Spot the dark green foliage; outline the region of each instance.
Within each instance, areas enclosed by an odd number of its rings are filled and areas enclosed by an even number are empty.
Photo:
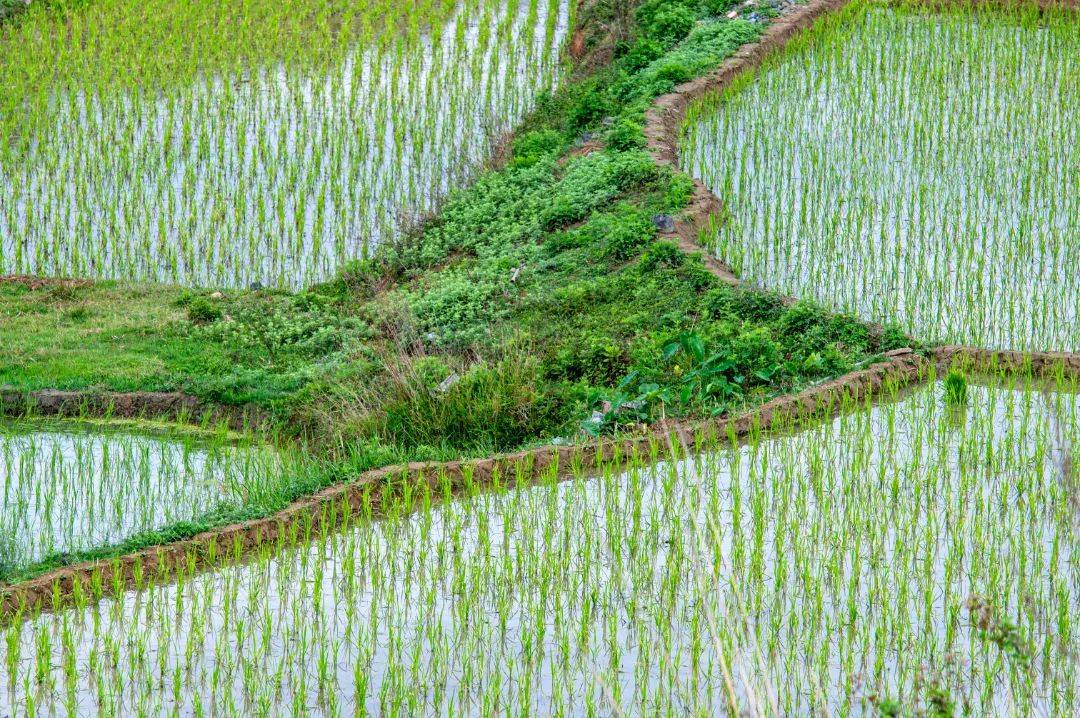
[[[545,245],[549,252],[555,252],[574,247],[589,247],[593,256],[609,260],[622,261],[635,256],[642,247],[646,246],[655,239],[657,231],[649,215],[636,205],[622,202],[611,211],[593,215],[584,225],[577,229],[553,235]]]
[[[706,298],[706,305],[711,315],[716,318],[732,317],[754,322],[772,322],[778,319],[785,310],[781,295],[771,292],[747,290],[742,288],[734,289],[725,286],[716,288]]]
[[[714,16],[720,16],[725,14],[733,7],[739,4],[738,0],[703,0],[702,4],[707,12]]]
[[[683,267],[687,260],[686,256],[674,243],[664,241],[654,243],[642,257],[640,268],[642,272],[652,272],[659,269]]]
[[[614,113],[616,108],[610,98],[600,89],[595,89],[581,93],[567,111],[567,118],[570,130],[574,132],[579,132],[598,123],[604,118]]]
[[[186,303],[187,315],[190,321],[195,324],[207,324],[221,319],[223,315],[221,308],[211,300],[205,297],[196,295],[191,297]]]
[[[656,215],[676,215],[689,203],[694,185],[689,178],[656,166],[644,148],[644,115],[654,97],[722,62],[735,48],[759,35],[760,25],[715,18],[727,3],[696,0],[649,0],[590,5],[589,42],[599,42],[609,30],[621,49],[618,60],[545,96],[513,142],[507,168],[483,173],[472,185],[449,196],[439,213],[399,241],[380,246],[373,258],[346,264],[335,278],[296,295],[268,292],[184,298],[187,318],[170,319],[168,382],[155,377],[153,388],[180,388],[206,399],[230,403],[256,402],[318,440],[363,451],[369,461],[387,461],[390,456],[430,457],[506,449],[571,433],[605,397],[611,398],[613,423],[645,420],[661,414],[712,414],[732,410],[844,370],[882,350],[908,341],[898,330],[876,337],[858,321],[804,303],[788,307],[776,295],[722,286],[697,255],[686,255],[676,244],[657,240]],[[605,145],[587,156],[569,156],[585,131]],[[443,380],[456,373],[459,380],[440,390]]]
[[[660,7],[654,12],[646,14],[639,13],[639,22],[643,17],[642,30],[648,38],[657,42],[666,48],[670,48],[687,37],[693,27],[696,20],[695,14],[685,7],[675,3],[671,3]]]
[[[556,351],[544,368],[545,374],[549,379],[571,381],[583,380],[592,386],[611,386],[618,382],[629,369],[629,359],[624,343],[610,336],[585,334],[568,338],[564,346]]]
[[[618,120],[608,132],[606,138],[607,145],[613,149],[622,151],[643,148],[646,144],[642,124],[628,118],[624,117]]]
[[[512,146],[512,158],[510,162],[510,167],[515,168],[531,167],[544,158],[556,157],[565,145],[565,139],[561,132],[550,129],[545,129],[525,133],[514,139]]]
[[[664,45],[654,39],[647,37],[641,37],[620,59],[620,64],[625,71],[632,74],[637,72],[663,56],[666,51]]]
[[[693,196],[694,186],[693,180],[689,176],[680,174],[673,177],[664,195],[664,209],[670,212],[674,212],[683,209],[688,206]]]

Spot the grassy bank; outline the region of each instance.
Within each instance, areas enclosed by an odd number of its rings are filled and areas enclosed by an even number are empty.
[[[876,331],[852,316],[833,314],[811,303],[786,304],[775,294],[723,285],[697,258],[660,239],[658,231],[688,204],[692,183],[685,177],[657,167],[644,150],[643,115],[653,98],[716,65],[760,33],[770,12],[755,8],[753,19],[727,19],[728,2],[657,0],[633,4],[602,0],[581,5],[575,63],[558,93],[546,97],[513,137],[506,165],[483,174],[402,240],[382,245],[372,258],[347,265],[334,279],[297,293],[266,290],[225,291],[105,282],[81,284],[11,280],[0,283],[0,381],[22,389],[178,390],[221,404],[253,404],[269,411],[278,432],[301,445],[311,458],[258,501],[135,537],[122,545],[62,559],[66,561],[114,555],[230,522],[272,513],[290,501],[370,467],[401,461],[476,456],[554,441],[572,442],[596,434],[631,431],[659,419],[724,415],[850,370],[911,341],[895,330]],[[31,575],[56,564],[55,558],[30,569]]]

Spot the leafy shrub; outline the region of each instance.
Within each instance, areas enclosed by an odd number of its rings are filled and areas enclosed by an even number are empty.
[[[599,386],[613,385],[628,371],[629,363],[624,344],[609,337],[600,335],[571,337],[549,360],[544,368],[544,375],[551,379],[573,381],[583,380],[592,385]]]
[[[313,285],[310,290],[310,294],[334,297],[340,299],[352,298],[369,299],[377,295],[385,276],[385,268],[374,259],[358,259],[346,262],[338,270],[333,279],[323,283]]]
[[[619,119],[607,134],[607,145],[613,149],[623,151],[643,148],[646,142],[642,125],[626,117]]]
[[[668,48],[683,40],[690,32],[696,21],[695,13],[691,9],[695,3],[676,0],[654,0],[641,5],[635,14],[642,32],[649,38]]]
[[[731,349],[733,362],[739,375],[746,378],[747,385],[762,384],[771,381],[781,367],[781,351],[768,329],[760,327],[740,335],[733,343]]]
[[[498,297],[509,282],[509,275],[501,282],[461,269],[443,271],[430,279],[430,283],[409,294],[409,302],[421,332],[434,334],[442,346],[462,348],[472,343],[482,342],[489,331],[491,323],[504,315],[506,309],[492,310],[499,305]]]
[[[686,261],[686,255],[673,243],[665,241],[659,241],[652,244],[648,250],[643,254],[640,265],[641,272],[651,272],[661,268],[674,268],[681,267]]]
[[[512,145],[512,159],[509,165],[513,168],[533,167],[543,157],[554,157],[561,151],[565,143],[565,138],[561,133],[555,130],[546,129],[528,132],[515,139]]]
[[[666,49],[661,43],[651,38],[643,37],[621,58],[622,67],[629,73],[636,73],[664,55]]]
[[[706,23],[693,29],[682,43],[644,68],[629,82],[623,82],[619,88],[619,95],[625,100],[648,99],[669,91],[679,82],[698,75],[718,65],[740,46],[755,39],[762,30],[756,24],[741,20]]]
[[[554,235],[545,247],[552,251],[574,247],[591,247],[595,255],[605,259],[619,261],[628,259],[636,254],[641,247],[647,245],[655,239],[657,231],[649,216],[640,208],[632,204],[624,202],[619,204],[610,212],[593,215],[585,225],[575,230]]]
[[[667,188],[664,194],[664,201],[665,209],[672,212],[686,208],[689,204],[693,196],[694,186],[693,180],[687,175],[682,173],[672,175]]]
[[[751,289],[720,286],[710,291],[705,299],[705,305],[710,315],[715,318],[738,318],[753,322],[768,323],[777,320],[785,310],[781,296],[775,293]]]
[[[567,118],[571,131],[577,133],[588,128],[614,112],[614,107],[606,93],[599,89],[595,89],[584,93],[572,104],[567,113]]]
[[[188,320],[195,324],[207,324],[221,319],[223,315],[221,308],[211,300],[202,296],[197,295],[191,297],[186,304]]]
[[[285,295],[244,295],[228,305],[229,319],[193,328],[200,338],[218,343],[235,363],[245,367],[288,368],[314,361],[324,363],[349,352],[371,335],[370,329],[358,319],[341,315],[316,295],[305,293],[294,297]]]
[[[738,4],[738,0],[703,0],[703,6],[708,13],[715,16],[720,16],[725,14],[733,7]]]
[[[554,189],[554,195],[546,198],[548,206],[540,212],[544,226],[549,229],[556,229],[585,218],[588,213],[606,204],[623,192],[643,185],[658,178],[658,172],[649,155],[641,151],[596,153],[570,161],[562,178]]]

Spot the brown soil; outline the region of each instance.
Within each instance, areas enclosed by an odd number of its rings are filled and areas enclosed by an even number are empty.
[[[943,370],[956,367],[972,372],[996,375],[1016,375],[1047,379],[1080,380],[1080,353],[1072,352],[1031,352],[1004,350],[994,350],[975,347],[954,345],[944,345],[932,349],[932,357],[936,365]]]

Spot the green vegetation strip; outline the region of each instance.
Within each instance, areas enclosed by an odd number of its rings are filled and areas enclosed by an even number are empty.
[[[311,458],[261,499],[133,537],[121,545],[52,558],[11,577],[26,578],[60,566],[128,554],[159,544],[183,540],[223,525],[265,518],[317,491],[376,467],[417,460],[443,461],[516,449],[525,444],[578,442],[580,436],[640,431],[640,424],[730,414],[852,368],[910,339],[748,288],[733,288],[674,243],[664,242],[650,212],[690,202],[699,192],[685,177],[654,168],[645,152],[645,111],[653,97],[675,87],[686,66],[731,74],[732,66],[760,56],[751,44],[726,63],[737,42],[758,37],[757,26],[708,14],[678,42],[639,35],[636,44],[621,40],[623,57],[593,73],[580,74],[543,105],[515,140],[509,164],[453,197],[442,214],[408,243],[385,248],[375,258],[352,266],[334,281],[303,293],[194,291],[139,285],[22,281],[0,283],[16,318],[30,317],[11,332],[11,347],[42,341],[38,356],[52,357],[33,319],[56,316],[60,340],[70,336],[73,359],[61,359],[38,376],[11,368],[9,378],[40,385],[189,391],[202,401],[246,403],[300,438]],[[619,18],[634,27],[628,13],[598,3],[582,13],[582,29],[619,27]],[[815,3],[767,29],[766,40],[804,26],[825,3]],[[144,368],[118,375],[115,337],[129,337],[137,350],[120,352],[137,366],[155,366],[153,380]],[[593,128],[608,148],[585,155],[570,139]],[[667,6],[645,2],[634,19],[663,34],[655,15]],[[677,228],[703,220],[693,207],[673,214]],[[99,343],[102,318],[126,327]],[[610,35],[586,43],[601,54],[613,41]],[[541,218],[568,212],[571,218],[551,224]],[[482,288],[491,273],[498,278],[495,292]],[[647,63],[637,53],[658,54]]]
[[[365,505],[376,510],[385,502],[387,508],[420,485],[453,487],[480,486],[516,481],[531,483],[551,469],[564,478],[618,456],[649,457],[650,461],[681,455],[691,446],[697,451],[766,431],[788,429],[820,420],[844,409],[866,405],[879,395],[930,378],[932,366],[919,356],[907,350],[871,366],[791,396],[780,397],[736,418],[660,425],[636,438],[602,440],[577,446],[548,446],[486,459],[448,462],[415,462],[371,470],[359,476],[301,496],[273,514],[187,536],[150,535],[105,549],[78,554],[78,563],[34,576],[48,567],[39,564],[23,574],[20,581],[0,587],[0,605],[9,616],[31,608],[64,604],[92,583],[120,591],[142,579],[146,571],[171,570],[170,567],[212,564],[223,554],[237,559],[291,531],[335,531],[338,521]],[[141,547],[133,545],[138,539],[146,542]]]

